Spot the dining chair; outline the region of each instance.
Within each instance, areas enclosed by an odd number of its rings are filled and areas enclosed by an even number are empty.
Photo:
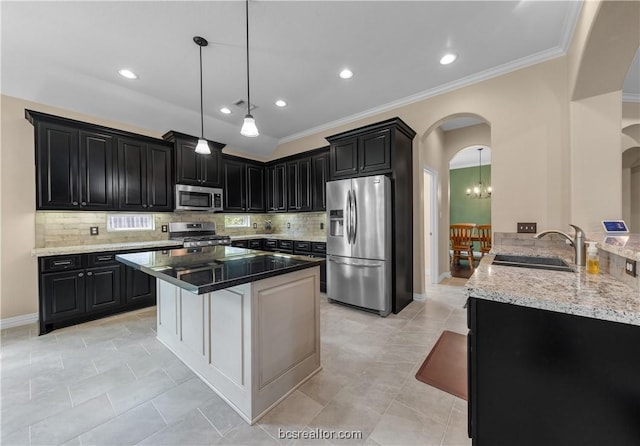
[[[492,247],[492,237],[491,224],[481,225],[476,226],[478,239],[480,244],[480,251],[482,256],[489,253]]]
[[[474,271],[473,245],[472,240],[472,232],[476,225],[469,223],[462,223],[458,224],[454,224],[450,225],[450,240],[453,253],[451,261],[451,267],[458,263],[460,258],[467,258],[471,270]]]

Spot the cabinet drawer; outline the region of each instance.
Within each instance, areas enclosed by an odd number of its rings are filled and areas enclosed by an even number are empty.
[[[231,246],[236,247],[247,248],[248,246],[248,241],[246,240],[237,240],[231,242]]]
[[[48,272],[68,270],[77,269],[83,268],[82,259],[82,255],[78,254],[78,255],[55,256],[53,257],[45,257],[41,259],[41,272]]]
[[[322,242],[313,242],[312,245],[312,252],[319,253],[326,253],[326,243]]]
[[[264,249],[267,250],[273,250],[278,248],[278,240],[272,239],[266,239],[264,242]]]
[[[311,252],[311,243],[307,241],[295,241],[294,244],[294,249],[296,253],[299,252]]]
[[[290,240],[278,240],[278,249],[285,250],[292,250],[293,248],[293,242]]]
[[[252,249],[261,250],[263,244],[261,239],[258,239],[254,240],[249,240],[248,247],[248,248]]]
[[[116,265],[120,263],[115,259],[117,252],[104,252],[102,253],[92,253],[87,255],[87,267],[105,266]]]

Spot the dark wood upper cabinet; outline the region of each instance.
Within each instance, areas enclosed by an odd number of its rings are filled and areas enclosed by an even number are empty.
[[[263,212],[265,208],[264,179],[264,168],[262,165],[247,163],[246,166],[247,194],[247,211],[256,212]]]
[[[163,139],[170,141],[174,143],[175,164],[175,179],[177,184],[184,184],[211,187],[222,187],[224,183],[222,164],[222,150],[226,145],[213,141],[207,141],[212,153],[207,155],[195,153],[195,148],[199,138],[174,131],[170,131],[163,135]]]
[[[36,210],[94,210],[173,211],[173,147],[164,141],[114,129],[29,110],[25,110],[25,117],[35,126],[36,192]]]
[[[358,151],[359,173],[379,173],[391,171],[391,143],[390,139],[391,129],[385,128],[360,137],[358,141]]]
[[[147,142],[129,138],[118,138],[118,154],[119,200],[118,207],[122,210],[151,211],[173,211],[173,190],[171,178],[172,160],[172,154],[171,147],[147,143]]]
[[[325,152],[312,156],[311,160],[312,168],[312,185],[311,189],[312,193],[312,211],[322,211],[326,210],[326,183],[329,177],[329,152],[327,149]]]
[[[266,185],[266,210],[269,212],[285,212],[287,209],[287,168],[285,163],[278,163],[274,164],[270,164],[265,167]]]
[[[311,157],[306,157],[287,162],[287,209],[290,211],[308,211],[312,209],[311,198]]]
[[[35,121],[36,143],[36,188],[37,192],[36,209],[41,210],[65,209],[78,210],[86,209],[97,210],[106,210],[114,207],[114,161],[113,138],[106,134],[82,130],[73,127],[45,121]]]
[[[349,139],[342,140],[332,143],[330,148],[331,154],[330,158],[331,178],[345,177],[345,178],[357,175],[358,171],[358,138],[347,138]]]
[[[224,184],[223,188],[224,198],[224,210],[230,212],[264,212],[265,208],[264,179],[264,164],[253,162],[234,156],[223,156],[224,174]]]

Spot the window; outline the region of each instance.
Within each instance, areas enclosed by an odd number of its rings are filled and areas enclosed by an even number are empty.
[[[250,227],[250,220],[249,215],[225,215],[225,227],[228,228],[239,227],[237,228],[244,227]]]
[[[117,215],[107,215],[107,231],[142,231],[146,230],[151,231],[155,229],[154,220],[153,215],[147,214],[121,214]]]

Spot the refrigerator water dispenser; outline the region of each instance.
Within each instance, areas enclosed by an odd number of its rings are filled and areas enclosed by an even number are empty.
[[[344,223],[343,210],[342,209],[338,210],[330,210],[329,214],[330,222],[330,236],[343,237],[344,235]]]

